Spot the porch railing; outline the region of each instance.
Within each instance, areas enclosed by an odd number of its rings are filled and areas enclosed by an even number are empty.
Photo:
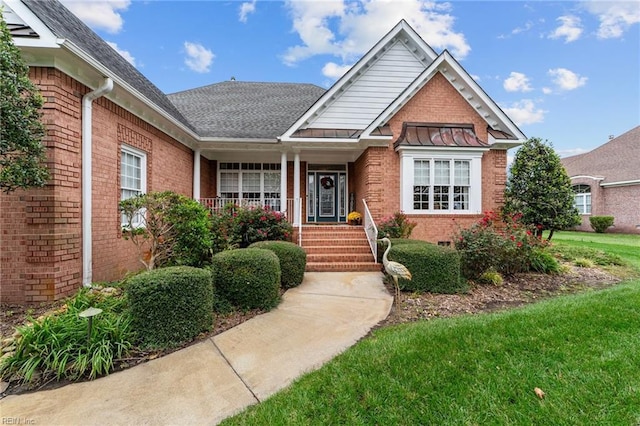
[[[370,248],[374,258],[374,262],[378,263],[377,262],[377,243],[378,231],[365,199],[363,199],[364,211],[364,228]]]

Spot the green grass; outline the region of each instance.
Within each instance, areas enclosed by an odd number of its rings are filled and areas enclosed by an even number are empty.
[[[555,232],[551,242],[564,246],[576,247],[600,250],[610,255],[616,255],[640,270],[640,235],[622,234],[602,234],[583,232],[567,231]]]
[[[448,424],[553,425],[595,424],[628,425],[640,423],[640,368],[640,309],[640,280],[602,291],[555,299],[505,313],[437,320],[381,329],[319,370],[303,377],[292,386],[263,403],[224,423],[228,425],[313,424]],[[534,387],[540,387],[547,395],[542,401],[535,395]]]
[[[481,425],[572,425],[579,424],[624,425],[640,424],[640,368],[640,280],[636,277],[640,266],[640,236],[564,232],[554,235],[556,251],[568,257],[578,255],[601,264],[626,263],[636,268],[635,279],[609,289],[562,297],[502,313],[433,320],[380,329],[317,371],[304,376],[290,387],[262,403],[226,421],[224,425],[318,424],[393,425],[398,424]],[[537,386],[547,394],[540,400],[533,391]]]

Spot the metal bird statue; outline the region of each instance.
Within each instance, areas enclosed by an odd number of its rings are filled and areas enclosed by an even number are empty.
[[[412,276],[409,270],[403,265],[397,262],[391,261],[388,260],[388,254],[391,248],[391,241],[385,237],[378,241],[385,243],[387,243],[387,247],[383,255],[383,265],[386,273],[390,275],[393,278],[395,286],[395,303],[397,308],[399,302],[400,296],[400,291],[398,282],[398,278],[403,278],[408,280],[412,280]]]

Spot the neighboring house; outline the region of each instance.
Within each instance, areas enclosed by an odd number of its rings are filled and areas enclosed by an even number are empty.
[[[576,205],[582,216],[582,223],[577,229],[585,231],[592,231],[589,220],[589,216],[599,216],[606,215],[614,217],[614,226],[606,232],[640,233],[640,125],[598,147],[590,152],[574,156],[563,158],[562,162],[570,177],[575,192]]]
[[[501,207],[506,179],[507,150],[522,143],[526,137],[447,51],[437,54],[405,21],[401,21],[328,90],[309,84],[263,83],[229,81],[166,96],[56,0],[0,0],[15,42],[31,67],[30,76],[43,92],[48,162],[52,177],[47,187],[2,195],[1,295],[3,302],[34,302],[57,299],[90,282],[118,279],[128,271],[139,269],[132,243],[122,240],[118,201],[148,191],[172,190],[190,196],[214,208],[228,201],[267,205],[286,212],[293,224],[344,223],[351,209],[365,214],[365,200],[375,222],[402,209],[417,224],[412,238],[448,242],[459,226],[470,226],[486,211]]]

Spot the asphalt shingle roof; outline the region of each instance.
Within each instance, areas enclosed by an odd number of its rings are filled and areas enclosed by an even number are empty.
[[[168,99],[166,95],[152,83],[132,65],[112,48],[101,38],[59,2],[55,0],[24,0],[25,4],[57,37],[67,39],[110,70],[171,116],[189,128],[193,129],[189,122],[175,107]]]
[[[569,176],[587,175],[592,176],[604,177],[603,183],[622,182],[636,180],[640,179],[640,168],[638,168],[640,156],[640,126],[636,127],[589,152],[570,157],[563,158],[562,162]]]
[[[316,85],[295,83],[272,83],[228,81],[167,95],[183,115],[187,117],[202,137],[230,138],[275,138],[281,135],[309,108],[318,100],[326,90]]]

